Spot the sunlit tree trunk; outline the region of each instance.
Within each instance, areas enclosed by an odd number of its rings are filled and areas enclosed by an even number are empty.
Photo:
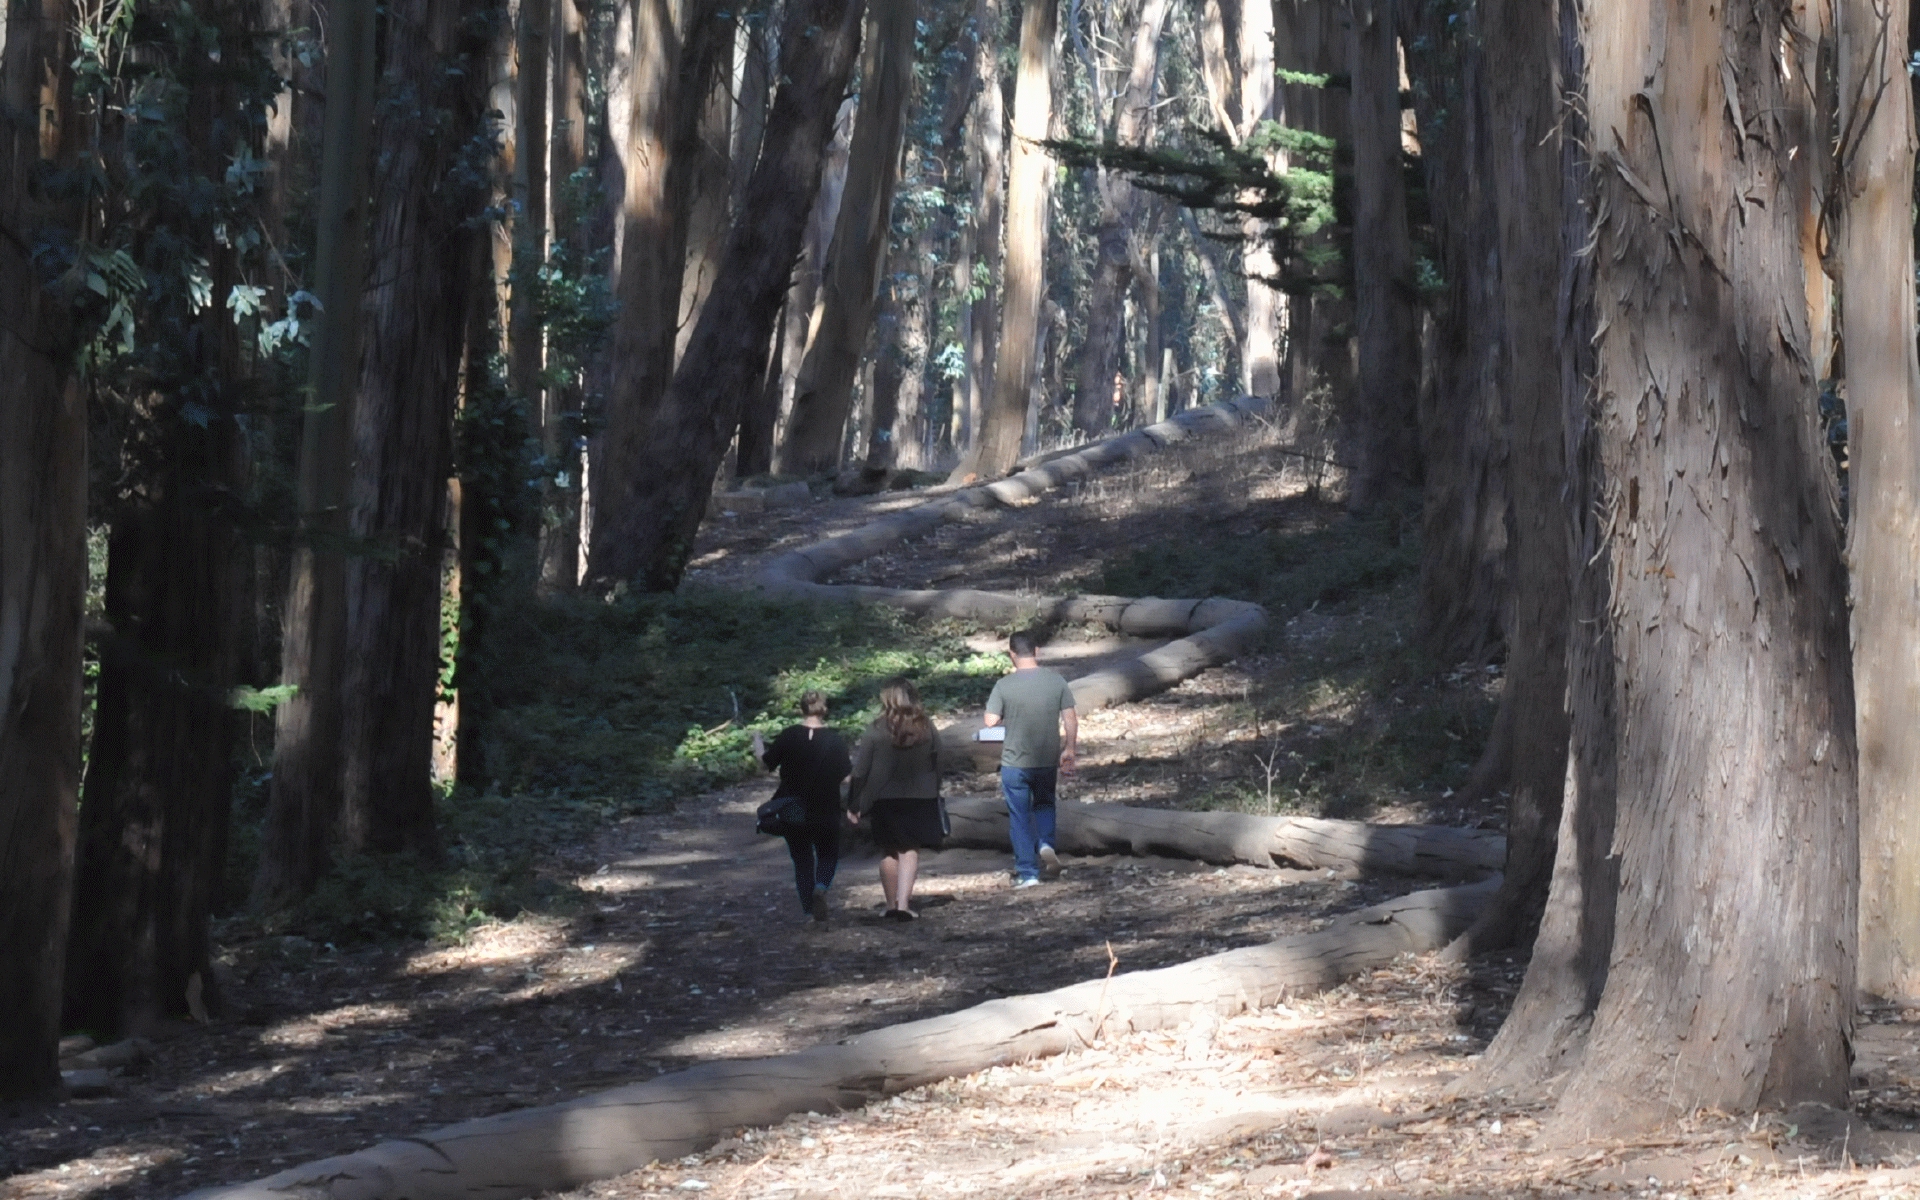
[[[723,456],[735,433],[746,394],[762,379],[768,342],[802,243],[809,207],[793,200],[814,195],[839,102],[859,53],[861,5],[855,0],[792,0],[782,26],[783,81],[768,117],[765,150],[757,163],[739,218],[734,222],[716,284],[677,371],[667,403],[651,432],[656,468],[623,480],[619,503],[625,511],[649,515],[622,551],[636,566],[630,577],[648,590],[669,590],[679,583]]]
[[[362,294],[365,280],[369,153],[374,110],[376,13],[370,0],[332,0],[326,88],[335,101],[325,109],[314,290],[322,311],[310,353],[312,402],[303,414],[297,488],[302,540],[293,554],[284,613],[281,681],[297,690],[276,711],[274,767],[254,897],[261,904],[279,903],[308,892],[327,868],[337,832],[341,801],[338,757],[344,704],[347,512],[353,413],[358,380]]]
[[[1920,423],[1920,364],[1915,353],[1912,197],[1914,142],[1911,84],[1902,59],[1908,44],[1908,7],[1848,0],[1834,6],[1839,43],[1840,171],[1835,183],[1842,326],[1844,330],[1850,482],[1853,649],[1859,755],[1861,875],[1859,985],[1869,995],[1906,1000],[1920,998],[1920,761],[1920,642]]]
[[[543,323],[536,299],[535,275],[546,260],[549,229],[549,109],[553,7],[569,0],[519,0],[515,34],[516,66],[514,169],[513,195],[517,203],[513,224],[514,256],[509,325],[509,386],[545,424]]]
[[[1612,591],[1585,641],[1611,649],[1609,695],[1594,694],[1609,670],[1576,658],[1572,691],[1575,769],[1560,857],[1575,871],[1559,870],[1533,966],[1575,1005],[1519,1004],[1510,1022],[1513,1042],[1585,1050],[1531,1066],[1539,1072],[1570,1060],[1558,1111],[1565,1131],[1606,1135],[1710,1107],[1733,1113],[1805,1101],[1846,1105],[1854,996],[1858,836],[1844,566],[1833,473],[1816,417],[1803,234],[1818,205],[1823,133],[1810,79],[1822,31],[1815,14],[1789,30],[1786,10],[1658,4],[1588,10],[1585,114],[1597,131],[1590,214],[1597,331],[1591,396],[1568,408],[1592,412],[1595,455],[1573,507],[1598,521],[1597,561]],[[1588,950],[1564,935],[1612,921],[1604,978],[1568,970]],[[1581,760],[1611,742],[1611,781]],[[1574,621],[1590,617],[1589,594],[1576,593]],[[1611,794],[1580,794],[1589,778],[1612,784]],[[1766,123],[1758,139],[1742,113]]]
[[[1049,135],[1059,0],[1030,0],[1023,9],[1013,125],[1014,143],[1009,174],[1002,300],[991,395],[968,453],[957,470],[958,477],[993,478],[1005,473],[1019,458],[1040,347],[1039,322],[1043,296],[1049,184],[1052,160],[1041,144]],[[975,336],[981,336],[977,313]]]
[[[906,112],[911,94],[916,21],[913,0],[892,0],[872,6],[868,19],[860,98],[848,163],[846,182],[827,264],[819,313],[809,335],[779,456],[782,474],[801,475],[834,470],[839,464],[842,441],[852,402],[853,387],[873,323],[881,272],[887,256],[894,193],[898,179]]]
[[[87,411],[72,372],[72,348],[64,301],[40,280],[20,241],[0,239],[0,371],[7,382],[0,392],[0,1013],[0,1096],[16,1098],[58,1085],[57,1051],[73,862],[80,749],[82,618],[86,584]],[[73,10],[61,0],[10,5],[0,55],[0,101],[17,117],[0,128],[0,224],[15,238],[33,238],[38,230],[76,229],[77,214],[30,186],[41,167],[67,162],[78,132],[70,106]]]
[[[1075,426],[1086,434],[1098,434],[1111,422],[1113,411],[1110,401],[1112,382],[1119,368],[1124,341],[1124,302],[1131,285],[1149,286],[1138,230],[1144,216],[1137,188],[1119,173],[1096,167],[1093,175],[1099,208],[1092,236],[1099,252],[1088,287],[1087,323],[1075,389]],[[1144,0],[1133,35],[1127,80],[1116,96],[1109,130],[1114,145],[1137,146],[1147,141],[1159,58],[1159,44],[1170,7],[1170,0]]]
[[[586,237],[589,214],[581,210],[580,189],[573,184],[575,174],[585,165],[588,106],[584,14],[575,0],[552,0],[552,132],[549,151],[549,181],[551,222],[555,243],[570,248],[575,264],[588,262],[592,242]],[[542,455],[548,466],[545,485],[545,517],[540,534],[539,579],[543,591],[567,591],[576,585],[580,566],[582,462],[577,446],[583,402],[581,380],[577,374],[563,381],[549,381],[541,424]]]
[[[1269,243],[1267,222],[1251,218],[1242,224],[1242,235],[1247,238],[1241,261],[1246,278],[1246,337],[1242,353],[1241,387],[1248,393],[1269,398],[1279,393],[1282,345],[1286,313],[1285,296],[1268,281],[1279,271]],[[1275,54],[1275,8],[1285,0],[1242,0],[1236,48],[1239,56],[1240,106],[1240,141],[1251,137],[1261,122],[1274,118],[1276,95]],[[1285,170],[1285,155],[1276,151],[1266,157],[1275,170]]]

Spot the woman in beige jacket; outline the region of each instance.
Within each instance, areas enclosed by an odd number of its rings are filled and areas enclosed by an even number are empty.
[[[862,736],[854,751],[849,799],[854,815],[867,817],[872,835],[884,854],[879,869],[888,920],[910,921],[916,918],[910,904],[921,849],[939,849],[944,838],[940,809],[939,737],[912,683],[902,677],[889,680],[881,688],[882,713]]]

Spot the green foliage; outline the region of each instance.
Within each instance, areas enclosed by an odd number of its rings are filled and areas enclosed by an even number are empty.
[[[1182,148],[1134,146],[1071,140],[1049,140],[1043,144],[1065,164],[1082,168],[1098,167],[1123,173],[1142,189],[1164,195],[1186,207],[1230,219],[1253,218],[1262,222],[1280,272],[1269,282],[1284,291],[1302,292],[1334,281],[1320,269],[1325,263],[1310,254],[1311,239],[1334,221],[1334,142],[1325,136],[1264,120],[1238,145],[1218,130],[1196,126],[1187,131],[1191,144]],[[1275,170],[1270,161],[1283,155],[1290,166]],[[1223,241],[1238,235],[1219,233]]]
[[[978,706],[1003,668],[1002,658],[970,651],[957,627],[930,627],[890,610],[833,605],[813,606],[690,588],[677,595],[637,595],[609,603],[580,599],[530,604],[502,616],[490,669],[494,710],[490,723],[489,766],[502,792],[541,793],[642,807],[757,772],[747,749],[753,731],[770,735],[796,720],[800,693],[813,688],[827,693],[836,727],[855,733],[876,714],[878,683],[897,673],[916,679],[931,709]]]

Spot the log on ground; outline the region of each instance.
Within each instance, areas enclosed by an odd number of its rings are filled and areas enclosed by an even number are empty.
[[[939,1080],[1090,1044],[1102,1034],[1174,1027],[1206,1014],[1226,1016],[1320,990],[1407,953],[1437,950],[1466,928],[1498,882],[1420,892],[1347,915],[1323,930],[1214,955],[1177,966],[1118,975],[1039,994],[991,1001],[951,1014],[885,1028],[790,1055],[752,1060],[717,1061],[567,1103],[492,1116],[295,1167],[258,1181],[192,1193],[193,1200],[510,1200],[584,1184],[701,1150],[730,1130],[776,1123],[792,1113],[844,1108]]]
[[[1055,848],[1068,855],[1125,854],[1176,857],[1215,863],[1331,870],[1345,877],[1379,875],[1456,880],[1479,878],[1502,869],[1506,842],[1501,834],[1476,829],[1422,825],[1375,825],[1362,822],[1302,817],[1272,817],[1238,813],[1149,809],[1116,804],[1060,802]],[[1006,808],[1000,798],[955,796],[946,801],[953,828],[948,845],[1004,850],[1010,848]]]

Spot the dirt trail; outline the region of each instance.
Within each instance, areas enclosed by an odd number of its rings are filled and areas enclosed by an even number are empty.
[[[577,1096],[717,1056],[756,1056],[1105,973],[1165,965],[1298,931],[1405,889],[1403,885],[1345,882],[1310,873],[1117,858],[1072,860],[1059,883],[1019,894],[1009,889],[1005,854],[950,850],[927,860],[919,923],[884,923],[871,853],[852,852],[840,869],[832,928],[818,932],[800,917],[782,844],[749,831],[765,783],[684,799],[673,812],[624,819],[541,864],[550,879],[577,882],[589,900],[579,911],[484,926],[463,946],[334,950],[295,938],[223,937],[222,952],[242,1015],[168,1039],[108,1097],[0,1111],[0,1198],[156,1200],[463,1119]],[[1405,961],[1319,998],[1180,1033],[1113,1037],[1067,1057],[949,1081],[849,1114],[798,1117],[773,1130],[743,1131],[704,1154],[591,1186],[576,1197],[627,1200],[701,1193],[742,1197],[987,1196],[1513,1194],[1759,1195],[1920,1192],[1915,1172],[1820,1168],[1821,1147],[1790,1138],[1786,1121],[1733,1130],[1706,1122],[1669,1146],[1617,1147],[1560,1159],[1533,1151],[1529,1113],[1443,1098],[1441,1090],[1495,1030],[1520,979],[1517,962],[1478,963],[1471,971]],[[1209,474],[1176,456],[1140,467],[1135,484],[1110,482],[940,534],[863,568],[864,579],[907,586],[947,582],[1055,588],[1081,556],[1153,534],[1156,508],[1195,502],[1207,521],[1276,520],[1276,481],[1247,466]],[[1208,739],[1276,661],[1250,659],[1213,671],[1149,702],[1093,715],[1080,794],[1175,804],[1220,771]],[[918,497],[884,496],[712,519],[702,534],[694,580],[724,585],[747,578],[765,555],[850,529]],[[1887,1008],[1859,1031],[1859,1105],[1885,1127],[1920,1119],[1920,1015]],[[1134,647],[1086,643],[1051,648],[1076,673]],[[1476,821],[1431,799],[1378,812],[1381,819]],[[1287,631],[1287,646],[1311,647],[1337,620],[1319,615]],[[961,786],[985,794],[992,780],[978,775]]]

